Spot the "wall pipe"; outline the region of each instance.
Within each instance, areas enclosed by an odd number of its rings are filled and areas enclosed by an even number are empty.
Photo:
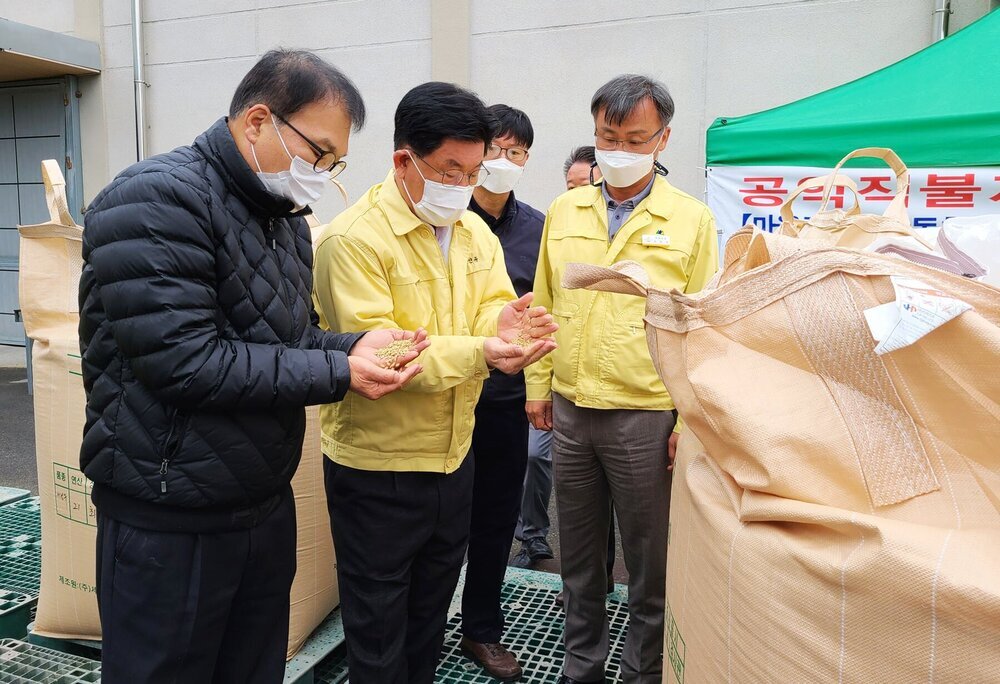
[[[948,34],[948,29],[949,19],[952,12],[950,0],[935,0],[935,8],[933,14],[933,23],[932,21],[933,30],[932,41],[936,42],[945,38]]]
[[[145,90],[148,85],[145,81],[144,72],[144,51],[142,25],[142,0],[132,0],[132,33],[134,84],[134,96],[136,135],[136,155],[139,162],[146,157],[146,144]]]

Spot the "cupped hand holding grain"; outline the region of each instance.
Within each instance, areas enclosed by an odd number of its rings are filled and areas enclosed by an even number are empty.
[[[484,341],[484,352],[487,364],[491,368],[496,368],[507,374],[513,374],[518,372],[554,350],[557,346],[555,340],[550,337],[536,340],[525,346],[515,342],[509,342],[497,337],[489,337]]]
[[[502,310],[498,319],[498,337],[507,342],[523,347],[529,347],[537,341],[552,335],[558,330],[558,325],[544,307],[530,307],[534,295],[529,292],[515,301],[508,303]]]
[[[386,329],[370,331],[360,338],[350,352],[350,356],[361,356],[374,364],[384,368],[397,369],[403,368],[416,359],[422,351],[430,345],[426,331],[422,327],[414,332],[395,329]]]
[[[422,367],[417,364],[410,365],[401,370],[386,369],[364,357],[352,355],[348,357],[351,373],[350,390],[370,400],[376,400],[403,387],[416,375],[422,371]]]

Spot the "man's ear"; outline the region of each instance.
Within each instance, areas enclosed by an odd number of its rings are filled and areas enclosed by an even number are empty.
[[[400,178],[405,173],[407,166],[411,163],[411,159],[406,150],[396,150],[392,156],[395,175]]]
[[[663,151],[666,146],[671,133],[671,127],[664,127],[664,134],[662,139],[656,150],[658,154]]]
[[[265,104],[258,104],[247,109],[242,116],[242,126],[247,140],[252,144],[256,144],[261,136],[261,128],[265,122],[270,121],[271,115],[270,109]]]

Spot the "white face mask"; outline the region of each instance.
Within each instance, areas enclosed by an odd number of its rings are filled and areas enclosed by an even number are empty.
[[[414,202],[404,180],[402,184],[405,192],[413,205],[414,213],[422,220],[432,226],[450,226],[461,217],[467,209],[474,190],[474,186],[450,186],[442,183],[429,180],[423,175],[412,153],[407,150],[414,167],[424,181],[424,188],[422,197],[419,202]]]
[[[596,149],[595,154],[596,160],[605,181],[609,186],[619,188],[629,187],[643,178],[652,170],[656,155],[656,148],[653,152],[646,154],[640,154],[617,150],[611,151]]]
[[[289,170],[273,173],[261,172],[253,144],[251,144],[252,155],[258,168],[257,175],[266,188],[272,193],[286,198],[293,202],[297,211],[319,200],[331,179],[329,172],[314,170],[313,165],[297,155],[293,157],[289,152],[277,127],[273,114],[272,119],[281,145],[292,162]]]
[[[523,167],[515,164],[503,156],[497,159],[483,161],[483,166],[489,172],[481,184],[484,189],[495,194],[504,194],[512,191],[520,179],[523,172]]]

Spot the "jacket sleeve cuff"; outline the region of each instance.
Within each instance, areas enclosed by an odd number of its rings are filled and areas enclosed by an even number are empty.
[[[485,337],[472,338],[473,342],[473,370],[472,377],[476,380],[486,380],[490,374],[490,369],[486,361],[485,354]]]
[[[476,332],[484,337],[490,337],[497,336],[499,317],[503,310],[503,306],[498,306],[487,310],[482,316],[483,320],[481,325],[477,327]]]
[[[325,351],[340,351],[348,354],[359,339],[365,334],[364,332],[346,333],[336,333],[314,328],[316,336],[314,338],[318,343],[319,348]]]
[[[329,349],[343,352],[349,354],[357,342],[364,336],[365,332],[357,332],[353,333],[334,333],[330,336],[334,338],[331,346],[327,347]]]
[[[551,385],[547,383],[526,383],[526,393],[527,401],[552,401],[552,396]]]
[[[335,350],[328,352],[331,363],[331,372],[334,377],[335,383],[334,402],[339,402],[343,400],[349,390],[351,381],[351,375],[350,366],[346,352]],[[361,338],[359,334],[355,339]],[[347,335],[341,337],[352,337]]]

